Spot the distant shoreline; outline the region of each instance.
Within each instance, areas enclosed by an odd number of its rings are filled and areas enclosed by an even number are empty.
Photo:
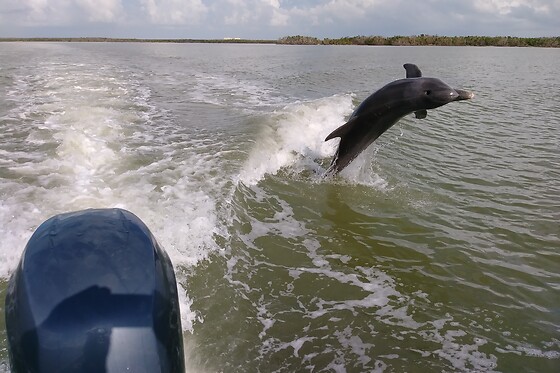
[[[535,47],[560,48],[560,37],[541,37],[533,38],[502,36],[442,36],[421,34],[412,36],[393,36],[389,37],[379,36],[364,36],[344,37],[336,39],[325,38],[321,39],[308,36],[287,36],[276,40],[228,38],[220,39],[161,39],[127,38],[83,37],[62,37],[58,38],[48,37],[22,38],[0,38],[0,42],[117,42],[140,43],[203,43],[226,44],[267,44],[290,45],[353,45],[376,46],[493,46],[516,47]]]
[[[34,37],[32,38],[0,38],[0,42],[116,42],[139,43],[216,43],[257,44],[277,44],[279,40],[263,40],[241,39],[234,38],[214,39],[155,39],[133,38],[116,38],[94,37]]]

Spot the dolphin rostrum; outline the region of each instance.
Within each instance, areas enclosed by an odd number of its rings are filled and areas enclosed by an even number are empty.
[[[406,71],[406,78],[391,82],[369,96],[356,108],[346,123],[335,130],[326,137],[326,141],[340,136],[340,143],[326,175],[336,174],[342,170],[375,140],[404,116],[414,112],[416,118],[421,119],[427,117],[427,109],[433,109],[455,101],[465,100],[473,98],[474,94],[468,91],[452,88],[439,79],[423,77],[421,71],[416,65],[408,63],[403,65]]]

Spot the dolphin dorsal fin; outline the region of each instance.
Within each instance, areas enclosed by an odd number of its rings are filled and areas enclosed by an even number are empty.
[[[409,63],[407,63],[402,66],[405,68],[406,72],[406,78],[418,78],[422,76],[421,70],[419,69],[417,65]],[[427,114],[427,110],[423,109],[425,110],[419,110],[414,112],[416,118],[418,119],[422,119],[426,118]]]
[[[402,66],[405,68],[406,72],[406,78],[417,78],[422,76],[421,70],[419,69],[417,65],[409,63],[407,63]]]

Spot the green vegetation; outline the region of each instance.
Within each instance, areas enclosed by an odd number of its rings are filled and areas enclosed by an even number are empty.
[[[278,44],[331,45],[375,45],[398,46],[499,46],[522,47],[560,47],[560,37],[521,38],[523,37],[499,36],[495,37],[483,36],[442,36],[421,34],[416,36],[393,36],[389,37],[379,36],[363,36],[345,37],[337,39],[330,39],[326,38],[322,40],[313,37],[303,36],[290,36],[282,38],[278,40]]]
[[[551,47],[556,48],[560,47],[560,37],[547,37],[531,38],[504,36],[443,36],[422,34],[410,36],[393,36],[389,37],[379,36],[364,36],[344,37],[336,39],[325,38],[321,39],[315,37],[298,35],[283,37],[277,40],[258,40],[231,38],[219,39],[142,39],[87,37],[81,38],[0,38],[0,42],[5,41],[29,41],[52,42],[131,42],[154,43],[225,43],[248,44],[276,44],[299,45],[360,45],[371,46],[375,45],[394,46],[497,46],[520,47]]]
[[[298,36],[288,36],[281,38],[277,41],[278,44],[299,45],[316,45],[323,44],[323,42],[319,39],[314,37],[297,35]]]

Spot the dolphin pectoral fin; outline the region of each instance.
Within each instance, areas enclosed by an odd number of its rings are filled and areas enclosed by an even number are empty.
[[[419,69],[417,65],[409,63],[407,63],[402,66],[405,68],[406,72],[406,78],[417,78],[422,76],[421,70]]]
[[[419,110],[414,112],[417,119],[422,119],[426,118],[427,114],[427,110]]]
[[[357,118],[358,117],[352,117],[348,122],[341,126],[336,129],[327,136],[324,141],[327,141],[334,138],[339,137],[344,137],[353,127],[356,122]]]

